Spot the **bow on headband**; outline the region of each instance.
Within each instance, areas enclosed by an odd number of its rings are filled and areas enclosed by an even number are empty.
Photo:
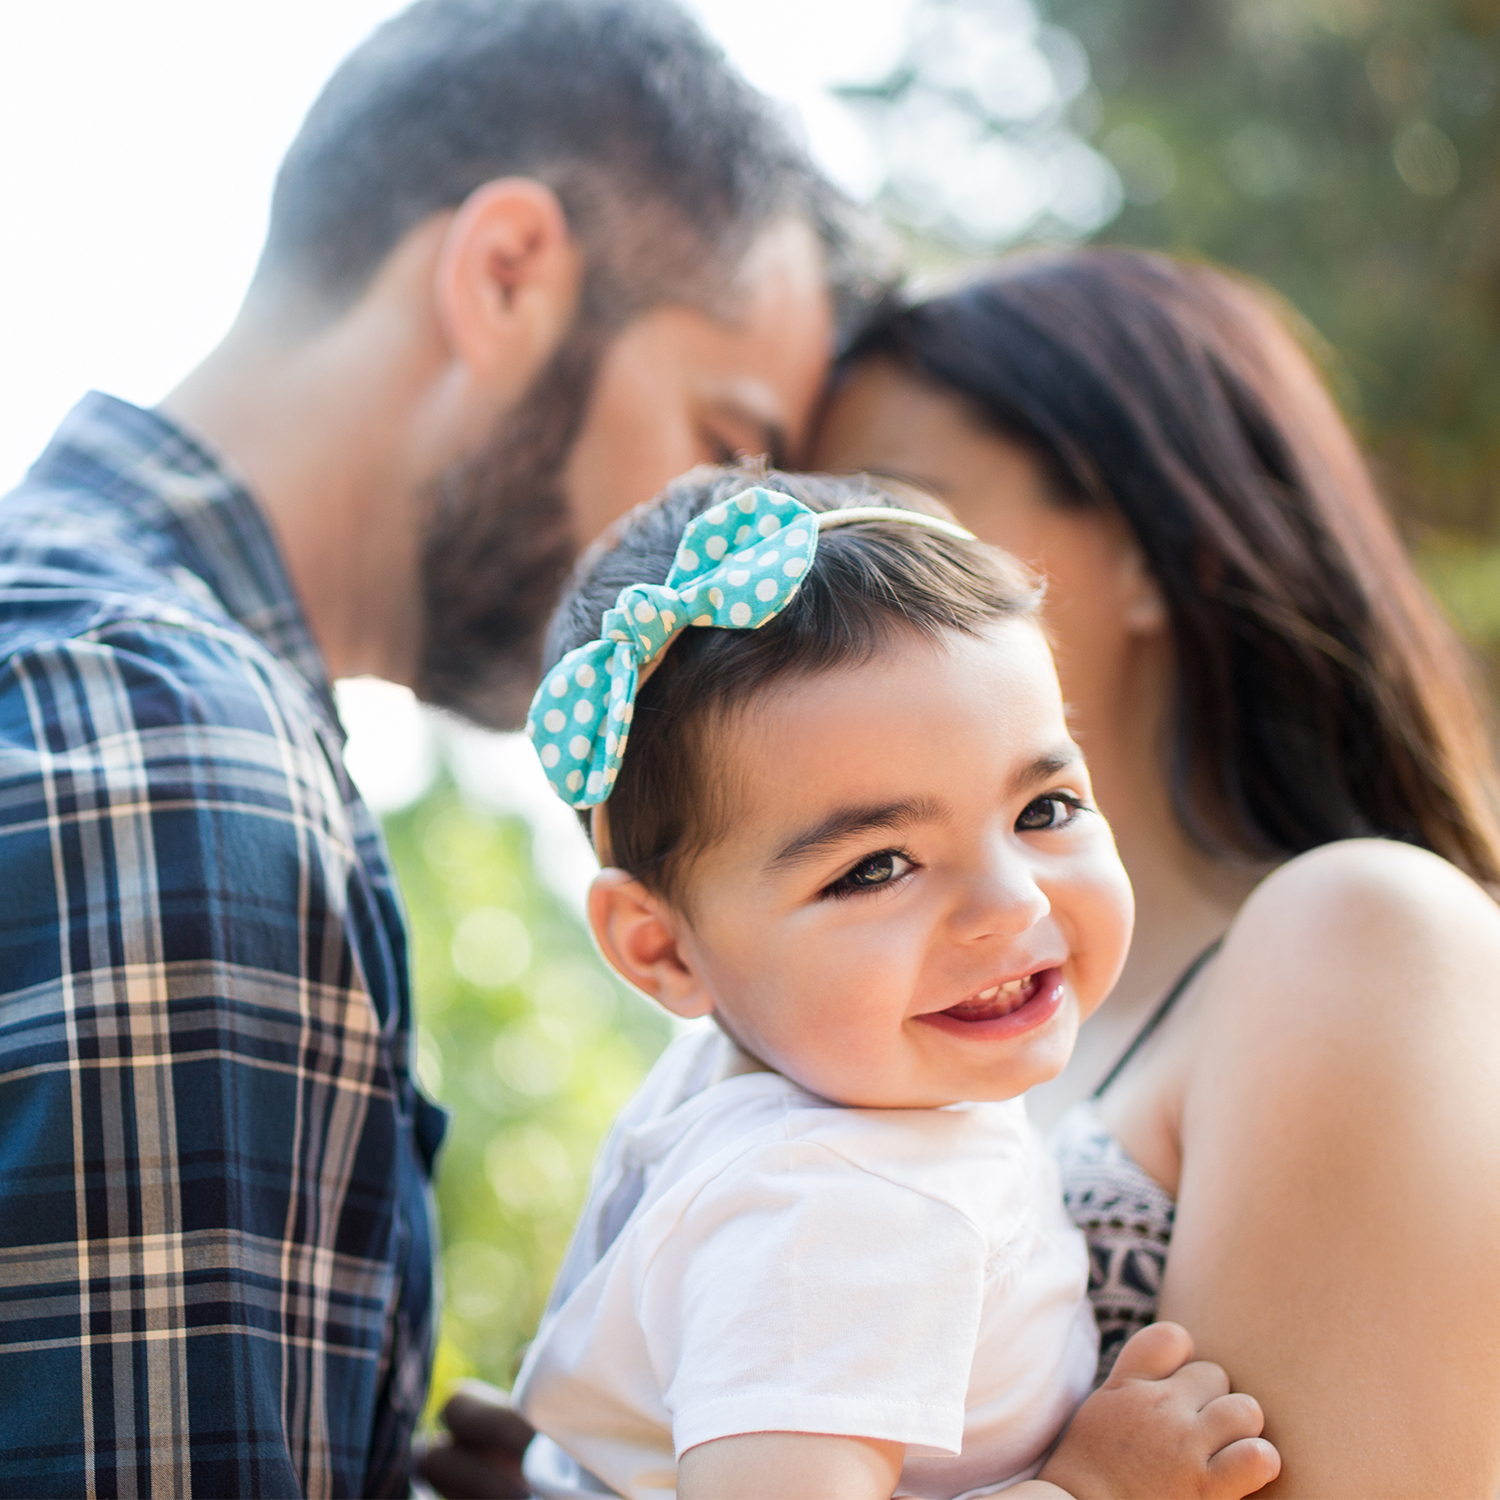
[[[528,714],[527,728],[553,788],[574,808],[588,808],[607,800],[617,776],[633,714],[641,669],[654,663],[687,625],[754,630],[776,616],[793,597],[816,555],[819,515],[790,496],[755,487],[705,512],[686,526],[664,585],[634,584],[621,591],[615,606],[603,615],[601,638],[569,652],[545,678]]]
[[[906,523],[972,542],[974,535],[949,520],[915,511],[891,507],[850,507],[817,513],[788,495],[755,487],[706,511],[687,524],[665,584],[627,586],[603,618],[600,638],[568,653],[547,676],[532,703],[527,726],[551,785],[571,806],[580,809],[598,806],[610,796],[624,752],[642,669],[652,665],[686,626],[755,630],[776,616],[791,600],[812,565],[820,530],[863,522]]]

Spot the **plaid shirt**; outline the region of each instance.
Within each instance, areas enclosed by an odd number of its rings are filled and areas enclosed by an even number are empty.
[[[77,407],[21,487],[0,505],[0,1494],[84,1496],[381,1495],[407,1492],[409,1440],[427,1385],[433,1299],[428,1175],[443,1116],[415,1092],[408,1068],[411,1023],[403,917],[380,832],[342,768],[342,736],[325,674],[265,520],[221,462],[159,416],[95,394]]]

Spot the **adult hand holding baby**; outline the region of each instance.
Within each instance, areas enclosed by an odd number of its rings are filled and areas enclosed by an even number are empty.
[[[514,1408],[507,1393],[482,1381],[465,1381],[442,1408],[441,1419],[448,1432],[418,1445],[416,1468],[421,1477],[447,1500],[517,1500],[532,1493],[520,1469],[525,1449],[534,1434],[531,1426]]]

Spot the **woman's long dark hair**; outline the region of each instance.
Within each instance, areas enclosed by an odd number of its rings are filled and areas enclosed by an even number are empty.
[[[1475,677],[1463,647],[1416,576],[1351,435],[1307,355],[1288,331],[1266,292],[1217,270],[1140,252],[1100,249],[1012,258],[962,289],[891,313],[862,336],[847,361],[889,357],[913,375],[961,397],[985,426],[1033,451],[1062,504],[1114,507],[1128,522],[1166,599],[1176,651],[1172,784],[1179,819],[1200,844],[1259,857],[1286,855],[1350,836],[1379,835],[1429,847],[1492,888],[1500,882],[1500,800]]]

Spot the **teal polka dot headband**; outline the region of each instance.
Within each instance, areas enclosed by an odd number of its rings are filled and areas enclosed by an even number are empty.
[[[635,584],[624,589],[602,620],[601,637],[568,653],[545,678],[532,703],[526,726],[552,787],[575,809],[594,808],[609,798],[623,758],[639,686],[678,635],[688,626],[753,630],[773,619],[791,601],[814,560],[820,530],[865,521],[909,523],[972,541],[972,534],[946,520],[909,510],[864,506],[817,513],[788,495],[755,486],[694,518],[685,528],[671,568],[663,585]]]

